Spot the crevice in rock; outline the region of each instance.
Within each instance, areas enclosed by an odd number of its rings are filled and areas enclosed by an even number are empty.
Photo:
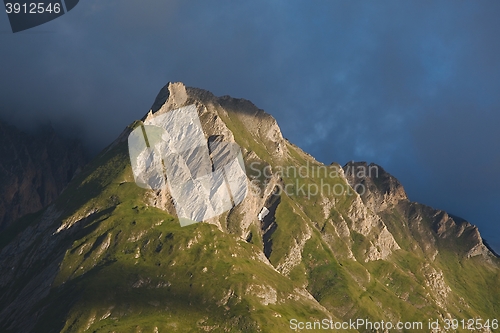
[[[281,198],[279,194],[279,188],[276,186],[271,194],[267,198],[264,206],[269,210],[269,213],[264,217],[260,223],[262,233],[263,247],[264,252],[265,256],[269,259],[271,255],[272,251],[272,241],[271,237],[276,230],[278,226],[276,222],[275,213],[278,206],[281,201]]]

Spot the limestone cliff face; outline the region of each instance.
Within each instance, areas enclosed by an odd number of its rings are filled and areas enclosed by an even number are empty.
[[[160,115],[173,109],[192,104],[196,106],[203,130],[208,142],[215,139],[226,142],[239,144],[246,162],[257,161],[263,165],[268,163],[263,160],[271,156],[278,159],[286,154],[286,143],[274,118],[247,100],[230,98],[229,96],[217,97],[205,90],[194,88],[186,87],[181,83],[168,83],[159,93],[150,111],[143,119],[144,121]],[[229,213],[225,221],[221,222],[219,218],[211,219],[207,222],[217,225],[220,230],[237,229],[240,236],[244,238],[248,237],[250,225],[255,224],[256,217],[273,191],[277,178],[270,178],[261,193],[255,195],[249,195],[245,198],[244,202]],[[153,204],[174,214],[175,212],[171,196],[167,189],[155,191],[150,199]],[[267,150],[263,152],[259,151],[258,153],[265,156],[260,156],[251,148],[256,142]],[[232,215],[237,215],[239,220],[237,225],[231,224]],[[241,135],[251,133],[250,137]]]
[[[432,251],[434,257],[439,249],[438,242],[449,247],[449,242],[460,244],[461,252],[467,257],[480,256],[489,261],[491,257],[495,257],[494,253],[490,251],[484,243],[477,227],[458,217],[453,217],[441,210],[434,209],[430,207],[410,202],[403,187],[397,179],[388,173],[380,166],[363,162],[349,162],[342,168],[350,185],[360,193],[360,197],[365,206],[382,217],[391,211],[398,211],[408,216],[399,221],[414,231],[420,234],[419,240],[420,246],[425,252]],[[429,227],[424,227],[421,223],[424,218],[430,221]],[[418,211],[418,213],[407,214],[411,211]]]
[[[378,165],[352,161],[342,168],[336,163],[325,166],[284,138],[274,118],[248,101],[227,96],[217,97],[205,90],[187,87],[180,83],[170,83],[162,88],[151,108],[142,118],[144,122],[183,106],[192,105],[196,108],[207,145],[213,141],[239,144],[244,161],[249,192],[242,202],[226,212],[203,223],[180,228],[172,196],[167,189],[148,190],[135,185],[126,138],[141,122],[136,122],[129,127],[75,178],[55,201],[24,228],[8,238],[0,237],[0,331],[45,332],[49,331],[74,332],[144,331],[171,332],[201,331],[280,332],[290,329],[289,320],[313,321],[327,318],[335,321],[365,318],[374,321],[409,321],[451,318],[459,319],[492,318],[500,312],[500,261],[484,245],[476,227],[443,211],[410,201],[399,181]],[[354,331],[370,331],[362,327]]]
[[[369,164],[365,162],[348,162],[343,168],[348,181],[356,190],[360,195],[363,201],[372,211],[377,212],[384,210],[395,205],[402,200],[408,200],[405,190],[398,180],[385,171],[382,167],[373,163]]]
[[[82,168],[87,159],[82,147],[78,142],[61,138],[50,128],[36,135],[28,135],[7,124],[0,122],[0,231],[6,227],[16,219],[26,214],[35,212],[50,204],[56,198],[72,179],[76,172]]]

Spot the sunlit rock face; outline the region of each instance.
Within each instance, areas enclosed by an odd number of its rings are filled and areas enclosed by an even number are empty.
[[[164,191],[168,189],[176,207],[176,212],[182,225],[186,225],[207,220],[220,215],[243,201],[247,193],[247,182],[242,155],[239,146],[233,142],[224,142],[222,136],[212,136],[207,139],[200,123],[196,106],[193,104],[149,117],[129,135],[128,146],[133,171],[136,183],[142,187],[150,189]]]

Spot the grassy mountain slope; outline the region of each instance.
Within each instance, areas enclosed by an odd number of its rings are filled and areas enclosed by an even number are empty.
[[[248,176],[250,192],[240,205],[210,221],[180,228],[169,193],[142,189],[135,185],[128,155],[126,138],[135,123],[104,151],[74,180],[53,205],[41,212],[28,216],[0,236],[0,297],[0,330],[7,332],[273,332],[290,331],[289,320],[314,321],[329,318],[335,321],[363,318],[375,321],[421,321],[426,324],[429,319],[500,319],[499,260],[485,248],[476,228],[464,221],[457,221],[443,212],[409,201],[398,181],[377,165],[377,174],[361,174],[353,169],[369,170],[369,165],[352,163],[342,168],[337,164],[325,166],[283,138],[274,119],[247,101],[215,96],[202,90],[171,83],[161,91],[152,109],[160,114],[181,105],[196,104],[206,137],[218,135],[241,146]],[[262,221],[256,217],[264,205],[270,212]]]

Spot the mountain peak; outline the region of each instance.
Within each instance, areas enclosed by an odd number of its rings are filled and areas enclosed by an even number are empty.
[[[345,175],[349,183],[360,195],[364,203],[375,212],[383,211],[389,207],[396,205],[400,200],[408,200],[407,194],[399,181],[380,166],[373,163],[349,161],[343,168]]]
[[[247,100],[215,96],[207,90],[187,87],[181,83],[168,83],[161,90],[143,121],[184,106],[196,109],[207,145],[211,142],[238,143],[247,173],[243,176],[250,190],[242,202],[208,221],[180,227],[168,189],[150,190],[136,185],[128,152],[127,135],[141,122],[135,122],[75,178],[55,203],[44,211],[27,217],[18,228],[0,237],[0,295],[0,331],[38,332],[59,331],[125,332],[132,331],[152,332],[221,331],[281,332],[290,329],[292,320],[313,323],[328,318],[337,323],[366,318],[371,321],[405,322],[430,318],[493,318],[500,310],[498,282],[498,259],[485,252],[477,228],[465,223],[454,223],[446,213],[409,201],[401,184],[380,166],[363,162],[349,162],[341,171],[336,163],[326,167],[283,138],[274,118]]]
[[[187,100],[187,96],[186,87],[182,82],[168,82],[159,92],[153,104],[150,109],[150,113],[155,113],[163,108],[164,112],[177,108],[185,104]]]

